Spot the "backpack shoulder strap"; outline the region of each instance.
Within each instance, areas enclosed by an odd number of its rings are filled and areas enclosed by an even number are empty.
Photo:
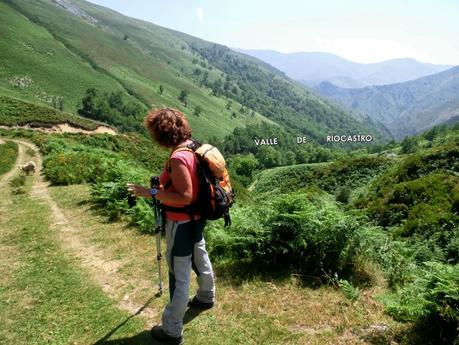
[[[166,168],[169,173],[171,172],[170,161],[170,160],[172,156],[175,152],[184,151],[195,152],[190,148],[186,147],[188,146],[183,146],[175,149],[169,156],[166,164]]]
[[[185,151],[196,152],[196,151],[201,145],[197,140],[193,139],[190,140],[193,141],[189,144],[180,145],[175,148],[171,153],[168,158],[168,160],[166,164],[167,171],[170,173],[171,169],[170,168],[170,160],[172,155],[176,152],[181,151]]]
[[[167,161],[166,164],[166,170],[169,174],[170,176],[171,170],[170,161],[171,157],[175,152],[182,151],[189,151],[195,153],[195,152],[201,145],[199,142],[194,139],[191,139],[192,143],[188,144],[180,145],[173,150],[169,156]],[[169,179],[165,184],[163,188],[168,189],[172,183],[170,177]]]

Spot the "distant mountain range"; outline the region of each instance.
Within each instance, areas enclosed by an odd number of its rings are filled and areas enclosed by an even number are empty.
[[[320,94],[328,98],[362,116],[368,116],[374,121],[382,123],[395,138],[401,139],[407,135],[412,135],[439,124],[459,122],[459,65],[445,71],[432,75],[407,82],[381,86],[372,86],[354,89],[340,88],[329,82],[323,82],[313,88]]]
[[[322,82],[327,81],[338,87],[347,88],[356,88],[374,85],[383,85],[403,82],[416,79],[425,76],[441,72],[452,67],[448,65],[437,65],[419,62],[411,58],[397,59],[389,60],[377,63],[363,64],[350,61],[331,53],[315,52],[282,53],[269,50],[251,50],[235,49],[238,51],[257,58],[284,72],[289,77],[299,81],[308,86],[314,86]]]

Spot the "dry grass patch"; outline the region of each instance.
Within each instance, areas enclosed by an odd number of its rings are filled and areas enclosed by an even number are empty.
[[[67,220],[76,231],[68,234],[67,243],[71,237],[74,245],[66,245],[76,256],[80,256],[83,266],[87,267],[96,281],[123,307],[133,312],[137,311],[143,304],[157,292],[156,254],[154,238],[140,233],[135,229],[123,222],[111,223],[92,209],[89,199],[89,192],[87,184],[61,187],[49,187],[50,193]],[[159,321],[160,312],[167,301],[166,295],[160,300],[158,299],[147,307],[143,313],[152,323]],[[85,253],[85,257],[81,257],[81,253]]]

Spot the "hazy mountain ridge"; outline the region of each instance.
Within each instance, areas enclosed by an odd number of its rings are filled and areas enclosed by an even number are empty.
[[[314,86],[324,81],[328,81],[339,87],[348,88],[354,88],[372,85],[381,85],[402,82],[437,73],[452,67],[448,65],[438,65],[423,63],[411,58],[394,59],[380,62],[367,64],[357,63],[343,58],[334,54],[321,52],[280,53],[275,51],[265,50],[251,50],[235,49],[238,51],[258,58],[285,72],[288,76],[309,86]]]
[[[407,135],[412,135],[439,124],[456,122],[459,115],[459,65],[443,72],[404,83],[380,86],[373,86],[355,89],[346,89],[337,87],[327,82],[321,83],[314,88],[318,93],[361,114],[367,115],[376,121],[383,123],[395,137],[402,138]]]

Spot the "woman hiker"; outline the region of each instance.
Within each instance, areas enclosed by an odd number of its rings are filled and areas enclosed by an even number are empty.
[[[169,282],[170,300],[162,315],[162,326],[154,326],[151,331],[153,337],[167,344],[183,344],[183,320],[187,307],[199,309],[208,309],[213,307],[215,300],[215,287],[212,266],[207,253],[203,236],[203,232],[206,222],[199,214],[195,214],[193,222],[189,213],[167,210],[167,206],[172,206],[178,208],[186,206],[197,199],[199,186],[197,171],[197,159],[194,152],[186,150],[174,151],[179,148],[191,143],[191,130],[183,113],[174,109],[166,108],[149,112],[145,119],[145,124],[152,138],[161,146],[171,149],[171,154],[159,179],[160,185],[153,188],[149,188],[131,183],[127,183],[128,191],[135,197],[157,198],[166,208],[166,221],[165,225],[166,239],[166,258],[169,270]],[[188,294],[192,267],[197,275],[198,289],[195,297],[190,302]]]

